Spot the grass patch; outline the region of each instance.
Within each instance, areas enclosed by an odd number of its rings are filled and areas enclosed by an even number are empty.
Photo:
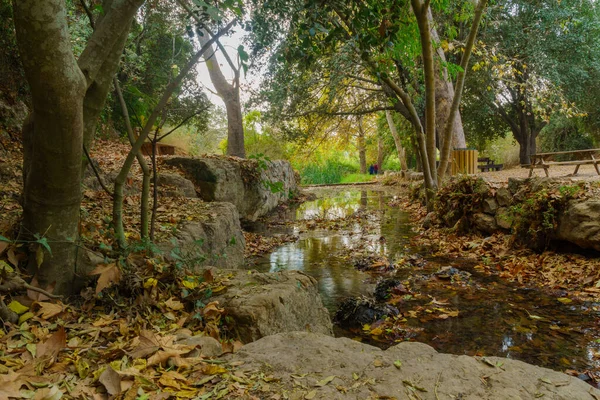
[[[358,173],[354,173],[345,176],[341,179],[340,183],[352,183],[369,182],[375,179],[376,175],[362,174]]]
[[[344,176],[357,172],[357,167],[350,164],[337,161],[328,160],[323,164],[310,164],[301,169],[300,174],[302,178],[302,184],[327,184],[340,183]]]

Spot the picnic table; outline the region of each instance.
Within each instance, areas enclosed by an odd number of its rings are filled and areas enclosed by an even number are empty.
[[[497,171],[501,170],[503,168],[503,164],[495,164],[493,160],[488,157],[481,157],[477,160],[479,164],[478,167],[481,171],[482,172],[488,172],[492,170]]]
[[[549,177],[548,169],[553,165],[574,165],[575,169],[573,175],[577,175],[578,172],[581,165],[594,165],[596,171],[600,176],[600,170],[598,164],[600,160],[595,158],[600,154],[600,149],[586,149],[582,150],[564,151],[556,152],[538,153],[530,156],[531,164],[522,166],[530,169],[529,177],[531,177],[535,168],[543,168],[546,176]],[[575,158],[574,160],[566,161],[553,161],[558,156],[571,156]]]

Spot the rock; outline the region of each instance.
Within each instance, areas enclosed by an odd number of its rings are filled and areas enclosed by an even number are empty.
[[[510,230],[512,226],[513,219],[512,215],[507,207],[500,207],[497,211],[495,217],[496,224],[501,228],[506,230]]]
[[[165,186],[168,186],[172,188],[163,190],[163,196],[170,197],[176,197],[181,196],[191,198],[197,198],[196,190],[194,184],[189,180],[178,174],[173,174],[163,173],[158,175],[158,183],[161,188]]]
[[[267,214],[297,191],[297,183],[296,176],[289,162],[280,160],[272,161],[241,160],[231,157],[198,158],[176,157],[165,160],[167,164],[180,167],[199,189],[200,196],[206,201],[225,201],[233,203],[238,209],[240,216],[246,220],[253,221],[262,216]],[[260,165],[266,166],[263,170]]]
[[[493,216],[483,213],[475,213],[472,217],[472,221],[473,225],[477,230],[481,232],[490,234],[494,233],[499,229]]]
[[[600,200],[594,199],[590,199],[580,202],[572,202],[568,204],[566,210],[560,217],[556,234],[556,238],[560,240],[564,240],[575,244],[585,249],[592,248],[596,250],[600,250]]]
[[[407,171],[402,173],[404,173],[405,180],[406,179],[409,181],[419,181],[424,179],[424,176],[422,172]]]
[[[232,204],[219,202],[208,203],[198,202],[195,217],[200,220],[186,221],[177,227],[176,233],[172,241],[158,244],[167,256],[173,258],[172,253],[176,254],[178,262],[182,263],[185,268],[194,269],[208,265],[226,268],[238,268],[243,265],[245,244],[245,240],[241,230],[238,212]]]
[[[508,180],[508,189],[510,193],[515,194],[525,186],[526,186],[529,180],[530,179],[524,178],[516,178],[510,177]]]
[[[188,355],[185,357],[199,356],[201,355],[207,357],[216,357],[221,356],[223,352],[222,347],[220,342],[213,338],[209,336],[199,336],[179,335],[177,339],[176,343],[189,346],[193,346],[197,348],[198,354],[196,355]]]
[[[500,207],[504,207],[510,205],[512,202],[512,195],[508,188],[502,187],[496,191],[496,199]]]
[[[395,316],[399,314],[399,310],[396,308],[387,304],[379,304],[372,300],[365,298],[348,298],[341,303],[334,317],[335,322],[345,329],[361,328],[366,324],[370,324],[387,316]]]
[[[433,227],[438,223],[437,214],[434,212],[429,212],[425,217],[422,224],[424,229],[429,229]]]
[[[241,271],[227,271],[234,275],[229,282],[225,291],[217,293],[210,300],[219,302],[219,306],[224,308],[226,315],[235,321],[235,331],[245,343],[257,340],[262,337],[283,332],[298,331],[307,331],[332,335],[332,323],[328,312],[323,304],[317,288],[317,281],[313,278],[298,271],[284,271],[273,273],[264,273]]]
[[[482,207],[483,212],[487,214],[493,215],[495,214],[497,209],[498,209],[498,203],[495,198],[491,197],[490,197],[483,200]]]
[[[380,302],[385,302],[392,294],[401,295],[409,294],[410,292],[399,280],[395,279],[385,279],[377,283],[374,293],[375,299]]]
[[[451,266],[444,266],[434,273],[433,275],[439,279],[446,280],[451,280],[468,281],[472,274],[467,271],[463,271],[458,269]]]
[[[572,376],[511,359],[492,357],[483,358],[439,353],[425,343],[403,342],[384,351],[378,348],[346,338],[335,338],[314,333],[294,332],[266,337],[244,346],[236,353],[226,356],[229,362],[244,362],[239,368],[244,371],[272,371],[274,383],[270,390],[281,393],[286,389],[289,399],[303,399],[311,392],[310,398],[336,400],[385,398],[394,399],[418,398],[406,394],[414,391],[422,400],[449,399],[480,400],[515,399],[533,399],[537,398],[564,400],[600,398],[600,391]]]

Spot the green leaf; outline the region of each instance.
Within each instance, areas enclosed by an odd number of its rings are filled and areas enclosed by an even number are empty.
[[[1,235],[0,236],[0,241],[8,242],[12,242],[11,240]]]
[[[47,240],[47,238],[43,237],[44,238],[40,238],[35,242],[37,243],[44,247],[48,252],[51,256],[52,254],[52,252]]]

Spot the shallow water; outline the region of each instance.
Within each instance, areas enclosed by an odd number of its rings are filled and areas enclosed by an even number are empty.
[[[333,315],[341,301],[348,297],[371,294],[378,279],[394,277],[406,282],[418,298],[399,304],[398,308],[402,313],[435,300],[445,303],[444,307],[459,311],[458,317],[443,319],[429,318],[425,312],[414,318],[407,318],[405,325],[420,330],[412,340],[424,342],[442,352],[458,354],[500,356],[517,359],[558,370],[572,369],[580,371],[598,368],[600,356],[598,306],[574,301],[566,305],[546,293],[478,273],[469,261],[433,259],[421,249],[421,254],[427,262],[423,266],[405,267],[396,272],[376,275],[358,271],[352,264],[352,255],[367,254],[387,257],[391,262],[418,252],[409,245],[412,232],[408,214],[397,208],[388,207],[388,203],[393,197],[394,193],[353,188],[348,190],[317,192],[318,199],[303,204],[291,214],[297,221],[308,220],[290,229],[300,237],[299,241],[281,246],[268,255],[255,259],[251,267],[261,271],[300,270],[317,278],[324,303]],[[459,282],[432,278],[432,274],[442,266],[448,265],[472,273],[470,280]],[[373,343],[386,348],[394,343]],[[352,332],[339,331],[342,335],[355,336]]]

